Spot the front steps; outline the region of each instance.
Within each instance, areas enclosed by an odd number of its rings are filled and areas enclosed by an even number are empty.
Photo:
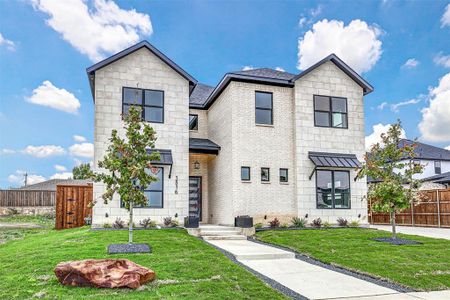
[[[229,226],[213,225],[200,225],[198,235],[205,240],[246,240],[247,238],[245,235],[241,234],[241,229]]]

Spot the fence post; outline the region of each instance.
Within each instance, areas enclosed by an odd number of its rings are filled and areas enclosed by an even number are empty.
[[[440,214],[440,195],[439,190],[436,190],[437,198],[437,211],[438,221],[438,225],[439,229],[441,227]]]

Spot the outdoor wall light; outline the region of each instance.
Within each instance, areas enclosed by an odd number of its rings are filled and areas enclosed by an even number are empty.
[[[200,163],[197,161],[195,161],[194,165],[194,169],[199,170],[200,168]]]
[[[175,213],[175,218],[177,218],[178,217],[178,213]]]
[[[305,218],[308,218],[308,212],[305,216]]]
[[[361,218],[361,214],[358,214],[358,218]]]
[[[105,217],[108,218],[109,217],[108,213],[105,213]]]

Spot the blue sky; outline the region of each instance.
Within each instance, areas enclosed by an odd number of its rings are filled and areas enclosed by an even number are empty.
[[[224,73],[248,67],[277,67],[295,74],[330,52],[334,52],[356,69],[375,87],[375,91],[365,98],[366,134],[370,143],[391,123],[401,118],[408,138],[418,138],[424,142],[443,147],[450,146],[450,6],[448,1],[181,1],[119,1],[95,0],[50,1],[46,0],[22,1],[2,0],[0,7],[0,187],[19,186],[25,171],[33,182],[50,178],[69,176],[74,165],[92,160],[93,123],[93,103],[84,69],[97,61],[143,39],[149,41],[201,82],[215,86]]]

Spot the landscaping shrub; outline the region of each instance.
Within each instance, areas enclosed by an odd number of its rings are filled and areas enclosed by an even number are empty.
[[[125,222],[119,218],[116,218],[116,219],[112,225],[112,227],[116,229],[120,229],[125,227]]]
[[[311,222],[311,226],[316,227],[314,228],[318,228],[322,227],[322,222],[321,218],[317,218],[315,219]]]
[[[358,220],[354,220],[349,223],[349,227],[354,227],[352,228],[359,227],[359,222]]]
[[[348,226],[348,222],[347,219],[345,219],[341,217],[340,216],[337,220],[337,222],[338,226],[342,227],[346,227]]]
[[[280,223],[278,219],[276,218],[274,219],[273,220],[269,222],[270,227],[273,228],[278,228],[280,225]]]
[[[283,228],[287,228],[290,226],[286,223],[284,223],[279,227]]]
[[[112,227],[111,224],[107,223],[104,223],[103,226],[103,228],[111,228]]]
[[[304,228],[306,226],[307,222],[308,221],[304,218],[294,217],[291,219],[291,222],[293,226],[293,227],[300,228]]]
[[[150,218],[146,218],[144,219],[139,222],[139,225],[145,229],[149,228],[151,223],[152,223],[151,219]]]
[[[254,225],[255,229],[259,229],[263,227],[263,224],[261,223],[257,223]]]
[[[326,220],[323,224],[323,227],[326,228],[330,228],[331,227],[331,223],[327,221]]]
[[[175,219],[173,220],[172,220],[170,225],[173,227],[175,227],[179,226],[179,221]]]
[[[165,226],[167,227],[172,226],[172,222],[173,222],[171,217],[165,217],[163,220],[164,227]]]
[[[18,215],[19,213],[18,209],[13,207],[9,207],[8,209],[7,207],[7,215],[10,216],[14,215]]]

